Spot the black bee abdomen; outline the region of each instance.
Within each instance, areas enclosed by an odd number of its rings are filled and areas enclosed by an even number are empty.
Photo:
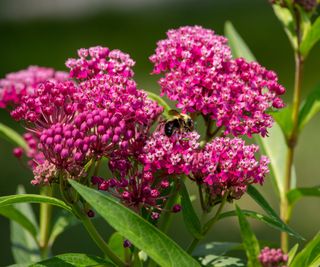
[[[175,129],[180,127],[179,121],[175,119],[175,120],[170,121],[166,122],[164,129],[166,136],[171,137],[174,132]]]

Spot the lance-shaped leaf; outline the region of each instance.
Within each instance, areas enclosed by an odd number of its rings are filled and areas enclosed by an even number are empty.
[[[250,226],[245,216],[242,212],[240,208],[236,205],[236,212],[237,214],[240,227],[241,234],[243,242],[243,245],[246,251],[246,253],[248,260],[248,266],[251,267],[256,267],[261,266],[260,262],[259,262],[258,258],[260,251],[259,243]]]
[[[316,187],[297,188],[292,190],[287,193],[287,197],[290,204],[291,205],[292,205],[301,198],[305,196],[314,197],[320,197],[320,186],[314,186]]]
[[[0,124],[0,137],[1,137],[6,140],[13,144],[14,146],[18,146],[24,148],[22,149],[27,150],[27,145],[25,141],[20,134],[19,135],[16,131],[9,127],[1,123]]]
[[[304,248],[303,250],[299,252],[293,260],[290,266],[291,267],[300,267],[304,266],[313,267],[319,267],[320,265],[320,231]]]
[[[69,254],[64,254],[58,255],[49,259],[31,265],[28,267],[55,267],[59,266],[78,267],[104,266],[108,267],[111,266],[115,266],[110,262],[105,259],[102,259],[96,256],[89,255],[85,254],[75,253],[67,253]]]
[[[306,99],[303,103],[301,108],[299,112],[299,116],[298,121],[299,125],[299,129],[302,130],[307,124],[316,114],[320,112],[320,83],[306,98]]]
[[[304,240],[304,238],[298,233],[291,228],[282,221],[277,219],[277,218],[267,216],[263,214],[254,211],[246,210],[242,210],[242,213],[246,216],[260,221],[263,222],[272,227],[283,232],[287,232],[290,235],[302,240]],[[229,211],[224,213],[223,213],[219,216],[219,220],[223,219],[228,217],[237,216],[236,212],[234,211]]]
[[[200,266],[196,260],[195,260],[189,255],[171,239],[154,226],[145,220],[137,214],[124,206],[108,195],[82,185],[70,179],[69,182],[80,195],[116,230],[141,250],[145,251],[151,258],[161,266],[191,266]]]
[[[33,194],[20,194],[18,195],[12,195],[0,197],[0,207],[2,207],[14,204],[21,203],[47,203],[56,206],[60,207],[72,213],[72,209],[64,202],[56,198],[52,197],[45,196]]]
[[[157,102],[158,104],[164,108],[164,116],[167,117],[168,117],[168,113],[171,109],[168,103],[160,96],[154,93],[149,91],[145,91],[146,94],[147,92],[148,97],[153,100]]]
[[[304,37],[300,47],[300,51],[303,56],[306,57],[311,50],[314,45],[320,40],[320,17],[318,17],[312,25],[305,37]]]
[[[191,202],[189,194],[185,185],[182,181],[180,190],[181,200],[182,210],[184,221],[190,233],[195,237],[200,239],[203,237],[201,231],[201,224]]]

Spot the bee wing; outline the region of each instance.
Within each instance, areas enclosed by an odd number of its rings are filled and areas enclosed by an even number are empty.
[[[171,116],[177,116],[181,114],[177,111],[172,109],[173,110],[171,110],[167,113]]]

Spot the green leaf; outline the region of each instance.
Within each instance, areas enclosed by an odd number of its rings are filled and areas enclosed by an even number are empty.
[[[196,247],[196,248],[192,254],[194,256],[198,256],[215,255],[219,256],[222,255],[226,254],[227,252],[241,248],[241,244],[240,243],[232,242],[209,242],[211,243],[202,244]]]
[[[250,185],[249,184],[247,191],[247,192],[255,201],[266,213],[278,220],[281,221],[280,217],[278,215],[272,208],[269,204],[261,194],[254,186]]]
[[[4,216],[11,220],[16,222],[17,223],[30,233],[35,239],[37,235],[37,229],[33,224],[23,213],[13,206],[6,206],[0,208],[0,215]]]
[[[303,40],[300,47],[300,51],[302,55],[303,55],[305,59],[313,47],[320,39],[320,17],[318,17],[312,25],[310,29]]]
[[[227,21],[225,24],[225,34],[229,41],[229,44],[231,48],[232,53],[235,58],[242,57],[248,60],[249,61],[254,61],[256,60],[254,56],[242,38],[238,33],[234,27],[231,22]]]
[[[303,250],[299,252],[293,260],[290,266],[291,267],[300,267],[304,266],[313,267],[319,267],[320,265],[320,231],[304,248]]]
[[[307,196],[316,197],[320,197],[320,186],[314,186],[316,187],[297,188],[292,190],[287,193],[287,197],[290,204],[291,205],[292,205],[302,197]]]
[[[160,96],[152,92],[144,90],[145,93],[147,93],[148,97],[153,100],[157,102],[158,104],[164,108],[164,113],[162,114],[166,117],[168,117],[168,113],[171,109],[171,108],[167,102]]]
[[[180,193],[181,197],[181,201],[183,217],[186,226],[190,233],[195,237],[201,239],[203,238],[201,226],[201,224],[197,215],[193,207],[186,187],[184,183],[181,181]]]
[[[51,247],[54,243],[57,237],[63,233],[65,231],[73,226],[74,226],[80,223],[80,221],[72,214],[68,213],[64,210],[61,210],[53,225],[52,231],[51,232],[48,243],[49,247]]]
[[[71,266],[78,267],[102,266],[114,266],[112,263],[98,257],[85,254],[75,253],[69,253],[67,254],[62,254],[40,262],[35,264],[30,265],[30,267],[73,267]]]
[[[320,112],[320,85],[318,85],[306,98],[306,99],[303,103],[299,113],[298,124],[299,122],[299,127],[300,131],[304,128],[307,123],[318,113]]]
[[[114,199],[113,198],[98,191],[84,186],[70,179],[69,182],[82,197],[115,229],[123,236],[132,242],[135,246],[144,251],[156,262],[161,266],[165,267],[168,266],[200,266],[196,261],[172,240],[151,224],[129,209],[125,207]]]
[[[2,207],[14,204],[21,203],[47,203],[56,206],[60,207],[72,213],[72,209],[66,204],[62,201],[56,198],[45,196],[33,194],[21,194],[19,195],[13,195],[0,197],[0,207]]]
[[[284,27],[284,29],[291,43],[293,48],[296,50],[298,46],[297,45],[297,37],[295,31],[295,24],[294,19],[290,10],[284,7],[282,7],[279,5],[273,5],[273,9],[275,14],[280,21],[283,25]]]
[[[259,243],[250,226],[244,214],[238,206],[236,204],[236,212],[237,214],[240,227],[242,239],[243,241],[243,245],[246,251],[246,253],[248,260],[248,266],[251,267],[256,267],[261,266],[260,261],[259,263],[258,257],[260,253],[260,250]]]
[[[287,150],[288,150],[284,136],[278,124],[274,123],[273,127],[269,131],[268,137],[255,136],[255,139],[258,143],[262,152],[262,154],[266,154],[270,160],[271,166],[270,170],[273,184],[277,192],[282,199],[286,198],[284,189],[285,183],[285,169]],[[291,189],[295,188],[296,184],[296,174],[295,169],[292,165]]]
[[[1,123],[0,124],[0,137],[12,143],[13,145],[21,147],[25,150],[29,149],[25,141],[20,134],[19,134],[15,131],[9,127]]]
[[[35,262],[40,260],[40,253],[38,244],[34,236],[29,233],[26,229],[19,224],[14,221],[10,221],[10,228],[12,253],[16,263],[23,264]],[[36,229],[38,232],[38,226],[36,222],[36,219],[31,206],[27,203],[22,203],[18,205],[14,205],[14,208],[23,214],[30,222]],[[23,186],[18,186],[17,194],[25,193]],[[6,206],[0,208],[4,208],[8,207],[12,208],[12,205]]]
[[[289,267],[294,258],[299,247],[299,244],[298,243],[296,244],[292,247],[288,253],[288,265]]]
[[[293,129],[292,112],[292,107],[293,106],[289,105],[282,109],[281,110],[276,112],[272,112],[271,114],[282,130],[285,136],[288,138]]]
[[[275,122],[273,126],[269,131],[269,136],[264,138],[258,135],[255,135],[255,139],[259,144],[262,149],[262,152],[266,154],[269,158],[271,162],[271,174],[273,183],[276,190],[280,197],[283,198],[285,197],[284,186],[285,180],[284,182],[285,172],[284,167],[286,162],[287,147],[284,135],[281,130],[278,124]],[[229,24],[226,24],[226,31],[225,33],[229,40],[230,44],[233,48],[232,52],[234,57],[243,57],[249,60],[254,60],[254,57],[251,52],[249,53],[247,52],[249,49],[234,28],[232,26],[232,30],[227,30]],[[294,188],[295,186],[296,177],[294,167],[292,173],[292,181],[291,188]],[[290,16],[287,13],[286,16]]]
[[[274,228],[283,232],[287,232],[290,235],[302,240],[304,240],[304,238],[290,227],[280,220],[276,219],[277,218],[267,216],[263,214],[254,211],[246,210],[242,210],[242,213],[248,217],[261,221]],[[223,213],[219,216],[219,220],[229,217],[237,215],[235,211],[229,211],[224,213]]]
[[[206,255],[205,257],[201,257],[197,259],[201,262],[202,267],[203,266],[222,267],[243,267],[246,265],[245,264],[242,260],[238,258],[225,256],[213,255]]]
[[[125,261],[126,257],[125,256],[126,251],[124,250],[126,250],[128,251],[126,252],[131,254],[131,252],[129,248],[124,248],[123,244],[124,240],[124,237],[117,232],[115,232],[110,238],[108,242],[110,249],[121,259]]]

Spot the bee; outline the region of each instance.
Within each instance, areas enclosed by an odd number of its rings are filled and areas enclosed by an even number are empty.
[[[194,125],[193,121],[190,116],[186,115],[188,114],[179,113],[178,111],[174,110],[170,110],[168,113],[168,114],[173,117],[169,119],[165,122],[164,130],[165,134],[169,137],[173,135],[174,132],[178,130],[185,131],[190,132],[188,131],[193,131],[194,127]]]

